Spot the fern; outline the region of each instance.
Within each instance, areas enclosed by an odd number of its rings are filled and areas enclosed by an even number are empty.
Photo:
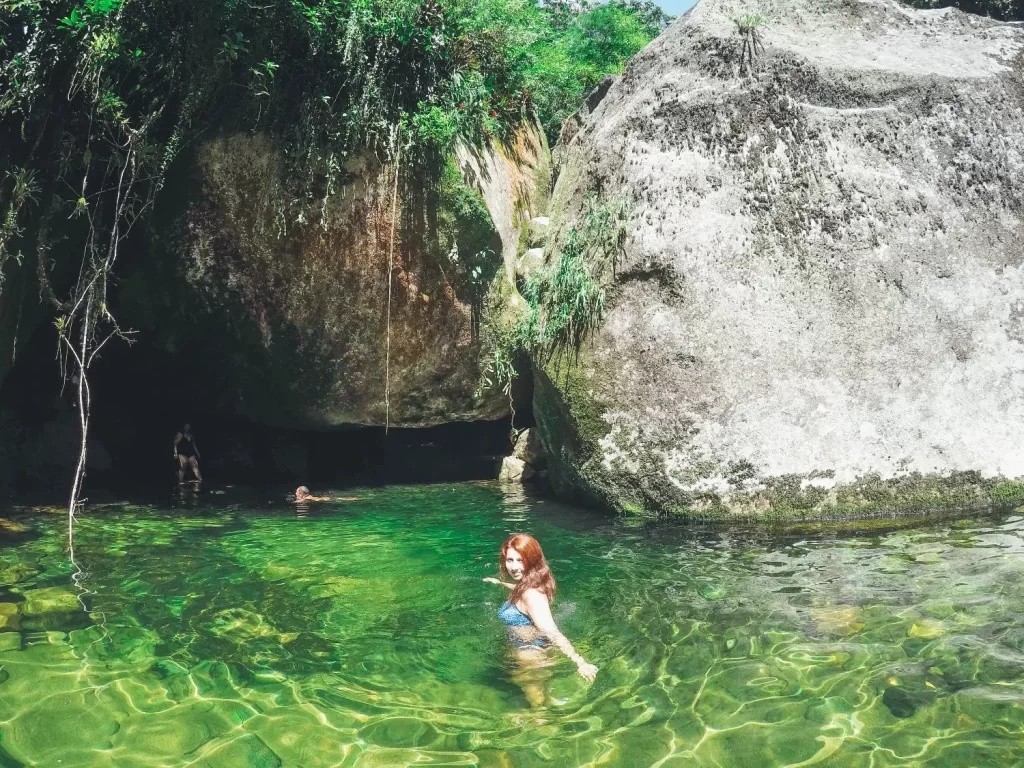
[[[490,330],[489,339],[490,352],[485,361],[478,395],[487,389],[499,389],[508,396],[517,373],[515,362],[519,356],[528,355],[543,362],[566,359],[575,360],[584,344],[600,327],[606,308],[605,281],[614,271],[626,245],[629,207],[624,198],[603,203],[593,192],[585,198],[580,224],[567,230],[557,261],[528,278],[520,291],[526,307],[510,327]]]

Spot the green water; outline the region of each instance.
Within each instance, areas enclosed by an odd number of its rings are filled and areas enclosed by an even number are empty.
[[[92,508],[77,524],[76,573],[64,551],[64,520],[57,515],[32,515],[21,533],[0,532],[0,647],[0,765],[87,766],[360,766],[437,765],[525,766],[1014,765],[1024,760],[1024,518],[1010,515],[848,537],[695,530],[667,525],[632,525],[481,484],[366,490],[360,502],[315,505],[306,510],[267,501],[231,504],[231,494],[166,505]],[[496,614],[503,590],[480,580],[496,573],[496,549],[509,531],[528,530],[540,539],[560,586],[554,616],[585,657],[601,668],[595,684],[585,683],[566,659],[524,676],[511,656]],[[524,688],[540,687],[545,704],[531,707]]]

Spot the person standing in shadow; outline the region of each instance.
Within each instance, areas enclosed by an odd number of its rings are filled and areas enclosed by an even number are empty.
[[[191,468],[195,478],[193,482],[198,483],[203,482],[198,463],[200,456],[194,437],[191,431],[190,424],[186,423],[181,431],[176,434],[174,440],[174,455],[178,462],[178,472],[179,484],[184,484],[185,468]]]

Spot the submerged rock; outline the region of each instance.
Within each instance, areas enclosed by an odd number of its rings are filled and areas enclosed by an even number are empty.
[[[926,639],[935,639],[945,634],[945,628],[940,622],[929,620],[923,620],[913,624],[908,631],[908,636],[913,638]]]
[[[747,75],[740,71],[743,44],[733,19],[745,11],[735,0],[704,0],[637,56],[558,149],[560,173],[553,194],[549,264],[590,194],[630,204],[629,238],[615,271],[603,324],[574,365],[536,364],[535,413],[557,491],[614,508],[715,515],[736,512],[831,514],[891,507],[972,504],[1004,493],[984,478],[1024,476],[1024,239],[1024,88],[1022,82],[1024,28],[953,11],[917,12],[891,1],[766,0],[758,6],[764,50]],[[1024,496],[1024,485],[1002,485],[1009,498]]]
[[[216,636],[228,638],[236,642],[244,642],[264,638],[277,638],[280,634],[268,618],[243,608],[233,608],[220,611],[214,615],[209,623],[209,631]]]
[[[25,601],[23,605],[23,612],[26,617],[44,616],[50,614],[75,612],[82,609],[78,596],[75,592],[61,587],[50,587],[46,588],[28,590],[24,592]]]
[[[0,586],[8,586],[17,584],[30,578],[36,575],[40,572],[40,568],[26,565],[22,563],[17,563],[8,567],[0,568]]]
[[[882,702],[892,715],[898,718],[905,719],[914,716],[920,708],[932,702],[935,698],[935,694],[931,692],[917,691],[898,686],[891,686],[886,688],[882,696]]]
[[[17,604],[11,603],[0,603],[0,630],[17,630],[20,626],[20,618]]]
[[[845,636],[855,634],[865,627],[861,608],[851,605],[831,605],[811,608],[811,615],[816,629],[820,632],[832,635]]]
[[[211,752],[211,762],[215,764],[247,766],[254,768],[279,768],[284,764],[276,753],[256,733],[246,733],[240,737],[225,741],[224,745]]]
[[[701,597],[707,600],[712,601],[724,599],[728,593],[724,586],[719,585],[707,584],[701,587],[698,591]]]

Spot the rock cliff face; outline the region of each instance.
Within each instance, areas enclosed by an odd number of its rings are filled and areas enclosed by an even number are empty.
[[[604,324],[575,366],[544,366],[537,371],[536,415],[558,489],[616,508],[690,512],[826,510],[968,502],[985,495],[1017,496],[1024,486],[999,480],[1024,476],[1024,29],[953,11],[914,11],[889,0],[765,0],[757,5],[763,49],[748,74],[740,72],[743,44],[734,20],[754,8],[732,0],[703,0],[636,58],[562,148],[551,210],[557,233],[573,224],[589,191],[631,204],[630,239],[610,291]]]
[[[360,156],[338,171],[335,185],[312,210],[301,210],[288,183],[285,155],[265,138],[235,135],[206,143],[197,155],[198,194],[185,215],[187,230],[172,247],[187,250],[188,281],[215,305],[230,293],[240,301],[245,317],[258,325],[263,347],[263,375],[243,385],[238,407],[254,420],[322,427],[344,424],[426,426],[455,421],[500,418],[508,414],[508,403],[499,393],[474,398],[480,376],[478,329],[490,280],[504,271],[504,257],[514,258],[518,245],[520,211],[529,210],[532,195],[547,191],[546,165],[547,147],[539,131],[524,131],[512,149],[493,147],[481,152],[460,152],[454,192],[439,179],[421,179],[415,171],[401,174],[396,196],[393,166],[382,167],[374,157]],[[474,188],[483,221],[460,220],[447,195],[463,195]],[[473,227],[483,230],[456,255],[444,233],[463,238]],[[397,211],[390,296],[388,282],[393,210]],[[475,282],[469,275],[473,258],[481,270]]]
[[[110,468],[112,477],[163,475],[168,439],[185,419],[202,426],[212,476],[307,478],[305,466],[332,478],[332,457],[349,455],[343,429],[324,441],[311,436],[343,426],[440,427],[418,439],[407,434],[381,444],[374,431],[362,433],[368,449],[337,472],[350,476],[402,478],[398,467],[418,464],[410,477],[477,475],[487,467],[485,456],[503,451],[502,429],[483,425],[460,442],[457,423],[502,420],[509,416],[509,399],[494,390],[479,395],[481,328],[493,313],[509,306],[522,223],[549,191],[548,151],[542,131],[525,129],[508,144],[460,151],[444,168],[405,165],[396,193],[394,168],[362,155],[340,168],[320,163],[313,179],[299,178],[290,156],[265,135],[227,135],[211,138],[178,158],[148,220],[126,242],[111,298],[120,325],[136,331],[137,345],[109,344],[93,373],[93,479]],[[53,358],[52,309],[39,300],[34,252],[7,277],[0,301],[0,495],[13,488],[56,487],[70,474],[73,409]],[[58,294],[73,276],[78,253],[57,250],[77,241],[56,230],[52,255]],[[394,249],[391,273],[390,372],[388,368],[388,282],[393,221]],[[394,475],[371,475],[369,465],[375,462]]]

